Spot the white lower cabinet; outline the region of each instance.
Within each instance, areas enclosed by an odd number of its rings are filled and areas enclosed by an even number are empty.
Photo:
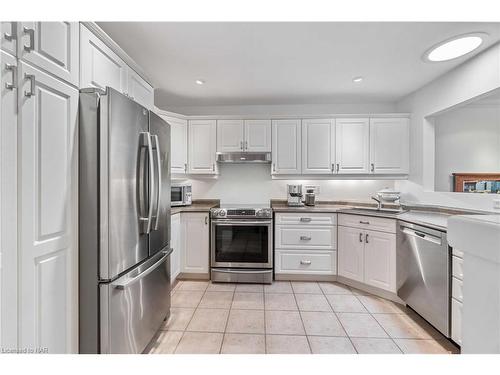
[[[396,293],[396,234],[391,232],[385,232],[365,229],[367,226],[372,225],[376,228],[386,228],[386,230],[392,230],[393,226],[386,220],[394,221],[395,220],[371,217],[368,225],[366,220],[359,220],[365,218],[362,216],[341,214],[339,218],[339,224],[353,223],[354,227],[339,225],[338,230],[339,243],[338,248],[338,274],[344,277],[395,293]],[[360,221],[363,223],[354,224]]]
[[[300,251],[288,250],[275,250],[275,269],[280,270],[275,273],[298,274],[321,274],[332,275],[336,274],[337,267],[336,263],[337,251],[298,250]]]
[[[171,247],[173,250],[170,257],[171,283],[175,280],[179,274],[181,269],[181,255],[182,249],[181,226],[181,213],[178,213],[171,216]]]
[[[463,298],[463,294],[462,290],[463,286],[463,253],[453,248],[452,265],[452,282],[451,305],[451,337],[453,341],[460,345],[462,342],[462,320]]]
[[[337,275],[337,237],[336,214],[310,213],[306,215],[294,213],[277,213],[275,219],[275,274],[302,275]]]
[[[181,219],[181,245],[183,250],[181,256],[181,273],[209,273],[209,212],[183,212]]]
[[[47,348],[49,353],[75,353],[78,349],[78,260],[77,225],[77,176],[78,148],[77,139],[78,101],[79,97],[77,89],[21,61],[19,65],[19,134],[18,168],[19,193],[19,293],[20,299],[19,344],[20,348]]]
[[[338,275],[360,282],[364,282],[364,251],[363,234],[358,228],[343,227],[339,226],[338,229]]]

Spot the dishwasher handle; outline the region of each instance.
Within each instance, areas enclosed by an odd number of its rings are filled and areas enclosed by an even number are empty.
[[[433,235],[416,230],[408,228],[408,227],[401,226],[402,232],[407,235],[419,238],[420,239],[434,243],[440,245],[442,244],[442,239]]]

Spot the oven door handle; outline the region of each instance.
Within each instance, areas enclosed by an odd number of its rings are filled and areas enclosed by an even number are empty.
[[[272,224],[272,220],[258,221],[250,221],[244,220],[246,221],[225,220],[221,221],[222,220],[212,220],[213,225],[224,225],[228,226],[235,225],[258,225],[267,226]]]
[[[225,273],[234,273],[239,274],[243,273],[258,274],[264,274],[272,272],[272,270],[271,269],[261,270],[240,270],[242,269],[237,270],[233,270],[216,268],[217,273],[218,272]]]

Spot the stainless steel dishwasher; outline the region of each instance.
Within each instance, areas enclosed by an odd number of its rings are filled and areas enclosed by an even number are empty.
[[[398,221],[397,242],[397,294],[403,301],[442,333],[445,337],[450,337],[450,251],[447,241],[447,237],[445,232],[401,221]]]

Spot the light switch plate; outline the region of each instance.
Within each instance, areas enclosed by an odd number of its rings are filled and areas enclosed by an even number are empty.
[[[494,203],[493,205],[495,209],[500,209],[500,199],[496,199],[492,202]]]

